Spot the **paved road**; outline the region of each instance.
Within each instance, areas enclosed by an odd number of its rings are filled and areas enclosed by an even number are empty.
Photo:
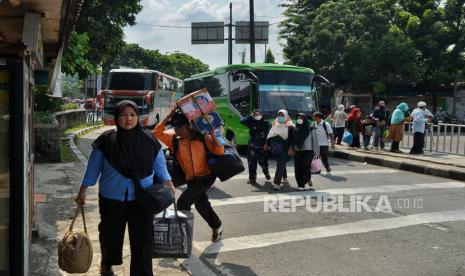
[[[332,158],[333,173],[314,176],[315,191],[297,192],[292,188],[296,186],[292,176],[290,185],[277,192],[272,191],[271,184],[261,176],[257,185],[246,185],[247,172],[225,183],[217,182],[209,193],[212,203],[222,219],[225,230],[222,242],[213,245],[209,242],[210,230],[204,221],[196,214],[194,242],[194,257],[188,265],[194,271],[194,275],[391,275],[465,275],[465,182],[418,174]],[[313,212],[323,200],[332,200],[328,196],[342,194],[343,198],[335,198],[339,203],[355,212]],[[79,141],[79,147],[85,151],[89,150],[90,141],[97,135],[90,135]],[[281,212],[269,212],[278,207],[274,204],[277,196],[281,196]],[[288,205],[293,203],[304,205],[293,210]],[[292,163],[288,163],[288,173],[293,176]],[[322,206],[330,209],[335,204]],[[353,200],[359,195],[359,203]]]

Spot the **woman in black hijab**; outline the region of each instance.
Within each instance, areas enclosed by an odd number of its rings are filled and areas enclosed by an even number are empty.
[[[298,186],[297,190],[301,191],[305,190],[305,186],[307,185],[311,188],[313,186],[311,178],[311,164],[313,157],[319,155],[319,147],[316,132],[310,124],[307,115],[303,113],[298,113],[296,120],[296,127],[294,128],[293,139],[293,151],[295,152],[294,159],[295,175]]]
[[[111,266],[122,264],[122,249],[126,224],[128,225],[131,251],[130,276],[153,276],[152,265],[152,224],[153,216],[141,210],[135,201],[135,186],[137,182],[145,189],[156,182],[165,184],[174,192],[174,188],[166,167],[166,162],[160,144],[153,136],[150,131],[143,128],[139,123],[137,105],[131,101],[120,101],[115,109],[114,118],[117,130],[110,130],[105,132],[96,139],[92,145],[93,149],[82,181],[80,191],[75,202],[82,207],[85,203],[85,193],[87,188],[94,185],[99,177],[99,205],[101,221],[98,228],[102,258],[100,275],[114,275]]]

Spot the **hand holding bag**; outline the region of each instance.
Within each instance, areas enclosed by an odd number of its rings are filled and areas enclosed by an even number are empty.
[[[135,186],[136,202],[142,210],[148,214],[152,215],[161,212],[170,206],[174,202],[174,197],[170,190],[164,185],[160,183],[155,183],[151,185],[144,189],[141,185],[140,180],[135,180]]]
[[[78,207],[68,231],[61,240],[58,246],[58,261],[60,269],[69,273],[84,273],[88,271],[92,263],[93,253],[92,244],[88,235],[85,220],[84,207]],[[84,232],[73,231],[74,224],[80,212],[82,215],[84,228]]]
[[[317,174],[321,173],[321,170],[323,166],[321,159],[317,156],[312,160],[311,167],[311,173],[313,174]]]
[[[162,213],[154,216],[153,225],[153,247],[152,258],[190,258],[192,247],[194,220],[194,216],[191,212],[185,211],[178,211],[175,202],[174,204],[174,215],[172,210],[166,210]]]

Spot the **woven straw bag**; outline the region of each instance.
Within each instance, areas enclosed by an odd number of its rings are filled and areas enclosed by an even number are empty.
[[[68,231],[64,236],[58,246],[59,267],[64,271],[71,273],[84,273],[88,271],[92,263],[93,254],[92,245],[89,237],[87,231],[85,219],[84,208],[82,207],[78,207]],[[84,228],[84,232],[80,231],[73,231],[74,224],[80,212],[82,215]]]

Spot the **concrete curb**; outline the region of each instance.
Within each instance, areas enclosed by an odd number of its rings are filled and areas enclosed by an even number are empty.
[[[438,167],[436,163],[428,166],[427,161],[421,161],[403,158],[401,158],[397,161],[389,160],[385,159],[387,156],[381,156],[377,157],[373,156],[363,156],[342,151],[334,150],[336,151],[329,151],[329,156],[337,158],[343,159],[370,164],[380,166],[392,168],[423,174],[447,178],[461,181],[465,180],[465,171],[454,170],[451,166],[445,164],[441,165],[448,168],[444,168]]]
[[[74,132],[66,137],[69,139],[70,147],[73,152],[75,155],[84,166],[87,166],[87,161],[88,161],[87,157],[85,157],[76,145],[75,143],[75,139],[80,136],[93,130],[103,127],[103,125],[95,125],[97,126],[93,126],[82,129],[75,132]]]

